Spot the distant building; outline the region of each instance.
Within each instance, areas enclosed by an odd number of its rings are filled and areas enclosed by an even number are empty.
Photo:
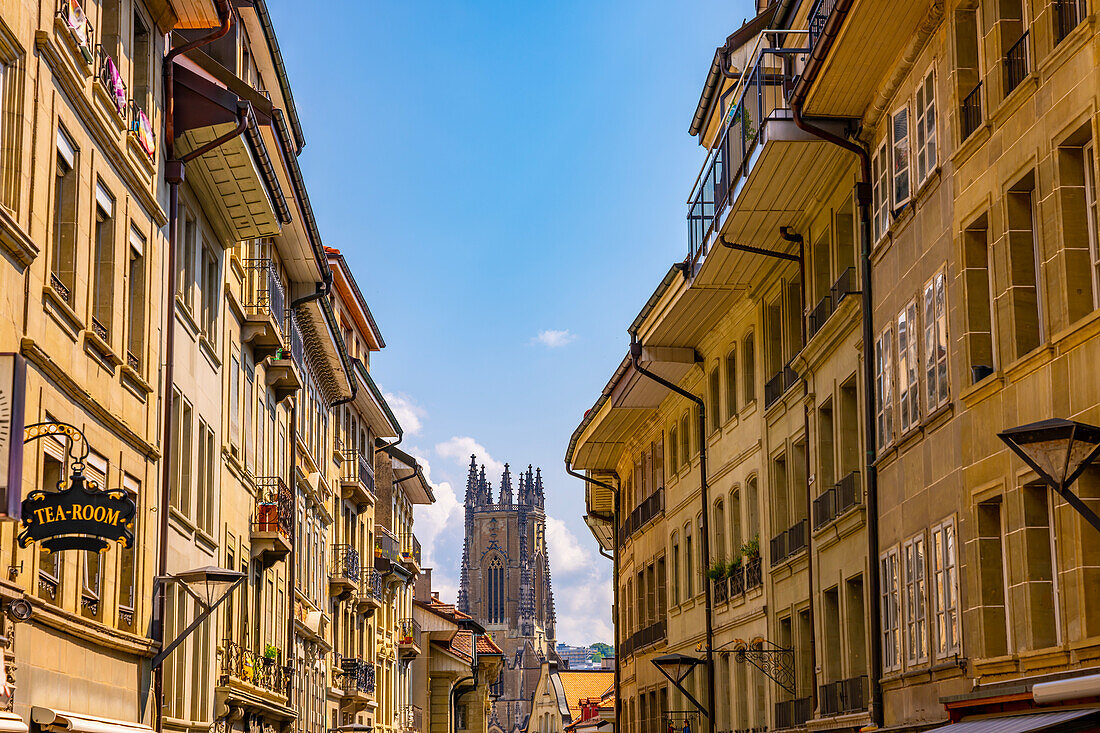
[[[546,661],[541,666],[538,681],[532,693],[530,719],[525,733],[562,733],[582,724],[587,728],[597,725],[602,717],[613,720],[613,700],[614,672],[602,670],[561,670],[554,661]]]
[[[591,647],[570,646],[563,643],[558,643],[556,651],[559,657],[565,665],[564,668],[571,670],[590,669],[597,669],[601,666],[591,661],[592,654],[596,651]]]

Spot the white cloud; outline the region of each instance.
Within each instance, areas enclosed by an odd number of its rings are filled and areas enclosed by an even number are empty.
[[[432,580],[433,590],[439,590],[442,598],[455,602],[457,595],[457,576],[448,570],[457,569],[458,563],[453,560],[454,547],[456,540],[454,529],[458,529],[457,542],[461,549],[463,526],[463,507],[450,483],[445,481],[436,482],[432,480],[430,463],[421,457],[422,453],[411,447],[408,451],[417,456],[425,477],[434,490],[435,502],[429,505],[418,505],[414,507],[414,530],[417,538],[421,543],[424,566],[433,568]]]
[[[452,460],[464,467],[468,466],[470,456],[475,455],[479,465],[484,465],[488,474],[498,478],[503,471],[504,467],[503,463],[492,458],[486,449],[473,438],[468,436],[455,436],[435,446],[435,453],[441,457]]]
[[[576,335],[567,329],[562,330],[541,330],[532,340],[533,343],[539,343],[549,348],[559,348],[564,346],[575,340]]]
[[[422,429],[423,421],[427,414],[425,409],[414,402],[412,398],[403,393],[384,393],[384,397],[404,431],[406,435],[418,435]]]
[[[562,520],[548,516],[546,520],[547,528],[547,539],[551,561],[551,574],[558,574],[567,575],[590,566],[591,557],[588,551],[582,547],[575,535],[571,532]]]

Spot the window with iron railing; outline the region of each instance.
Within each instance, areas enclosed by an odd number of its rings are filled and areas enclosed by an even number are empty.
[[[1004,60],[1005,72],[1005,96],[1010,93],[1030,74],[1029,41],[1029,31],[1024,31],[1016,42],[1006,51]]]

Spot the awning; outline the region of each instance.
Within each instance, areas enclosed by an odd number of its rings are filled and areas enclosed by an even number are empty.
[[[35,723],[53,731],[73,731],[81,733],[152,733],[152,728],[138,723],[105,718],[42,707],[34,706],[31,711],[31,720]],[[28,730],[24,724],[23,731]]]
[[[28,727],[21,717],[13,713],[4,711],[0,713],[0,733],[28,733]]]
[[[1031,733],[1041,731],[1069,731],[1078,730],[1078,725],[1100,722],[1100,709],[1095,708],[1067,710],[968,720],[934,729],[927,733],[936,733],[940,731],[947,733]],[[1072,723],[1077,724],[1068,727]]]

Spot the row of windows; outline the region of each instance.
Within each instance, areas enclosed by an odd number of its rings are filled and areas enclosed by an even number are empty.
[[[923,531],[883,553],[880,558],[880,573],[883,667],[886,671],[898,670],[903,666],[928,664],[930,652],[939,661],[960,651],[960,632],[955,524],[952,518],[931,526],[927,534]]]

